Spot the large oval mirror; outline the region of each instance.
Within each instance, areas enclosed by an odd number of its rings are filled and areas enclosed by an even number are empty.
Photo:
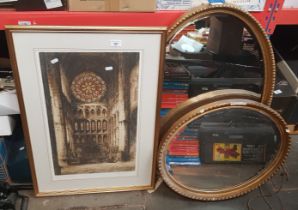
[[[183,109],[186,114],[182,115],[177,112],[177,118],[167,129],[162,137],[162,142],[160,147],[159,162],[159,166],[160,172],[165,182],[174,190],[180,194],[190,198],[202,200],[221,200],[236,197],[248,192],[262,184],[273,175],[275,171],[279,169],[283,163],[288,153],[290,142],[286,129],[286,125],[283,119],[272,109],[256,101],[232,94],[229,99],[221,99],[210,103],[204,99],[200,99],[202,102],[200,107],[191,107],[187,105],[179,109]],[[208,93],[204,95],[208,98]]]
[[[204,6],[193,9],[183,15],[169,28],[168,33],[166,54],[165,81],[165,89],[168,87],[186,87],[188,96],[192,97],[205,92],[221,89],[245,89],[259,94],[259,101],[265,104],[270,105],[272,99],[273,89],[275,78],[275,67],[273,54],[271,45],[264,31],[258,22],[250,14],[230,5],[216,5],[212,6]]]

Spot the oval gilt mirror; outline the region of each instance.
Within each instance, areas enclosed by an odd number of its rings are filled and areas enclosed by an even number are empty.
[[[265,104],[270,105],[272,97],[275,79],[275,63],[272,48],[267,36],[262,28],[252,15],[234,6],[223,4],[225,5],[202,6],[189,11],[183,15],[169,28],[168,33],[166,54],[165,81],[168,85],[182,83],[187,85],[189,97],[193,97],[199,94],[220,89],[244,89],[260,94],[258,101]]]
[[[175,191],[184,196],[194,199],[214,201],[228,199],[242,195],[258,187],[271,177],[282,165],[288,153],[290,145],[290,140],[286,128],[286,124],[277,112],[259,102],[232,93],[225,100],[220,94],[216,93],[212,102],[206,100],[209,94],[204,94],[200,100],[200,107],[190,106],[185,103],[183,107],[172,112],[177,111],[177,115],[173,114],[174,119],[167,128],[161,138],[162,140],[160,147],[159,160],[159,168],[161,175],[166,183]],[[179,112],[185,112],[181,116]]]

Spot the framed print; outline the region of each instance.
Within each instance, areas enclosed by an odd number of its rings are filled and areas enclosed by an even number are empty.
[[[21,111],[22,119],[30,161],[35,191],[38,196],[132,190],[149,189],[153,188],[155,180],[155,161],[157,145],[161,80],[165,39],[165,28],[141,27],[85,27],[31,26],[27,27],[7,26],[7,36],[13,65]]]

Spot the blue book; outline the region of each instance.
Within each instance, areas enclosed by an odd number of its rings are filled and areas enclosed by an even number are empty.
[[[188,88],[189,87],[177,86],[163,85],[163,89],[174,90],[187,90]]]
[[[166,115],[170,110],[171,109],[163,108],[161,109],[160,110],[160,116],[162,116],[162,117]]]
[[[169,165],[175,165],[190,166],[197,166],[202,164],[199,162],[170,162],[166,164]]]
[[[174,82],[163,82],[164,85],[179,86],[189,87],[189,84],[188,83]]]
[[[171,156],[167,155],[166,158],[166,162],[201,162],[199,157],[190,157],[186,156],[182,157]]]

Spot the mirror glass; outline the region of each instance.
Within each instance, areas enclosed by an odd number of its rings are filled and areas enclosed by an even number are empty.
[[[192,97],[205,92],[221,89],[243,89],[262,94],[263,89],[264,77],[264,69],[263,56],[258,42],[253,34],[243,21],[232,15],[221,13],[215,13],[187,24],[178,31],[168,43],[166,51],[166,63],[164,79],[164,94],[172,93],[176,94],[176,105],[187,97]],[[165,97],[164,108],[173,108],[174,105],[170,103],[169,97]]]
[[[181,128],[172,136],[171,140],[167,146],[164,158],[167,173],[177,182],[189,188],[201,190],[216,190],[234,186],[240,184],[257,175],[275,156],[280,147],[281,141],[279,130],[271,119],[265,115],[252,109],[236,108],[232,108],[219,109],[208,113],[192,121]]]

